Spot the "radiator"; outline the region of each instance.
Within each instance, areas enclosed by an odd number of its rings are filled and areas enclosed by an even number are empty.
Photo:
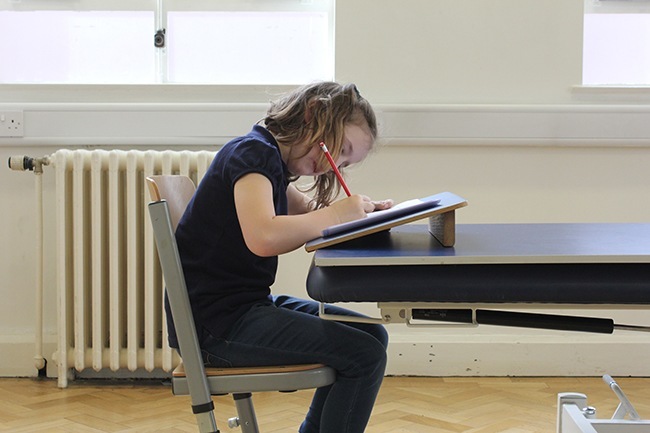
[[[85,369],[103,370],[138,369],[171,371],[179,361],[176,352],[168,346],[163,300],[164,288],[146,205],[151,201],[143,181],[146,176],[154,174],[181,174],[189,176],[198,184],[217,152],[203,151],[177,151],[59,150],[49,157],[55,169],[56,197],[56,223],[58,326],[57,352],[54,357],[58,365],[58,387],[66,387],[74,370],[81,371]]]

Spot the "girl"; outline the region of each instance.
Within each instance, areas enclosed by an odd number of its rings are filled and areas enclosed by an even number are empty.
[[[377,134],[376,118],[371,107],[353,85],[322,82],[300,88],[270,106],[263,126],[255,125],[249,134],[232,140],[220,150],[200,184],[177,228],[176,235],[199,339],[206,363],[214,367],[322,363],[338,371],[335,384],[317,390],[300,433],[363,433],[382,381],[386,362],[387,333],[380,325],[338,323],[318,319],[318,303],[285,296],[272,296],[269,290],[275,279],[278,255],[297,249],[329,226],[363,217],[366,213],[392,206],[392,201],[372,202],[366,196],[355,195],[332,203],[339,192],[339,185],[319,145],[321,141],[326,143],[340,168],[362,161],[372,148]],[[297,189],[292,182],[302,175],[314,176],[313,199]],[[333,314],[357,314],[335,307],[329,307]],[[172,324],[170,328],[170,345],[178,348]]]

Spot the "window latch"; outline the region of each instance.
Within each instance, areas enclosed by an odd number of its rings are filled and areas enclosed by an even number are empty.
[[[160,29],[155,33],[154,38],[154,46],[157,48],[161,48],[165,47],[165,29]]]

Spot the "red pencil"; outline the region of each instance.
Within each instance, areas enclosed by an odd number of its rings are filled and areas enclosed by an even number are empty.
[[[330,164],[335,174],[344,190],[348,197],[350,197],[351,193],[335,163],[324,142],[319,143],[319,144]]]

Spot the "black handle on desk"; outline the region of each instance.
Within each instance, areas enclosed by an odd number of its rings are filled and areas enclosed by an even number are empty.
[[[484,324],[518,327],[587,332],[612,334],[614,329],[614,323],[612,319],[556,315],[504,311],[486,310],[476,310],[477,323]]]
[[[612,319],[543,314],[477,309],[476,314],[476,323],[480,324],[557,330],[612,334],[614,329],[614,323]],[[472,309],[412,309],[412,315],[413,319],[463,323],[473,323]]]

